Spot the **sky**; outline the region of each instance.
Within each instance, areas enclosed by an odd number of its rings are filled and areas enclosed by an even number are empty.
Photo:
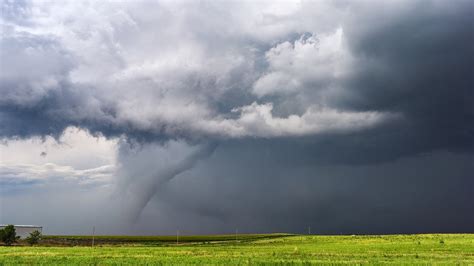
[[[94,226],[97,234],[181,234],[252,233],[287,232],[329,234],[371,234],[449,232],[474,232],[474,2],[469,0],[325,1],[205,1],[57,1],[1,0],[0,76],[0,224],[40,224],[46,234],[90,234]]]

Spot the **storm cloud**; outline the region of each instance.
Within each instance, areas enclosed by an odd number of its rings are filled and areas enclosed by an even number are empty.
[[[80,198],[81,193],[72,184],[87,180],[87,194],[102,194],[97,199],[104,203],[105,194],[113,196],[114,218],[124,210],[123,220],[133,220],[138,233],[170,233],[178,227],[191,233],[223,232],[238,227],[245,231],[298,231],[308,226],[321,233],[368,233],[473,231],[474,218],[472,214],[474,130],[474,4],[470,1],[420,1],[387,2],[365,1],[189,1],[87,2],[45,3],[33,1],[4,1],[1,9],[0,136],[5,143],[52,137],[59,141],[70,128],[77,128],[89,136],[114,142],[115,162],[74,166],[65,162],[48,161],[49,153],[35,164],[4,159],[8,154],[1,153],[0,180],[3,184],[1,222],[7,222],[4,217],[25,217],[6,205],[16,205],[12,199],[31,194],[31,187],[73,177],[60,184]]]

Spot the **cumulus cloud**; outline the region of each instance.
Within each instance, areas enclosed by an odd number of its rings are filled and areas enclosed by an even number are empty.
[[[324,108],[310,107],[301,116],[297,115],[291,115],[286,118],[275,117],[272,113],[273,104],[258,104],[255,102],[250,105],[238,108],[233,108],[233,112],[239,113],[239,117],[235,119],[228,119],[216,122],[211,122],[204,124],[204,128],[212,133],[220,134],[225,136],[238,137],[248,136],[255,137],[272,137],[312,135],[329,131],[352,131],[372,126],[390,117],[390,114],[383,114],[375,112],[346,112],[333,109]]]
[[[202,13],[188,9],[178,12],[178,7],[167,3],[149,3],[150,7],[144,10],[146,3],[131,4],[123,3],[86,5],[82,3],[61,5],[33,3],[27,10],[29,27],[7,19],[2,22],[7,29],[2,39],[5,62],[15,62],[16,66],[2,76],[2,89],[6,96],[3,100],[3,120],[7,122],[32,110],[38,110],[45,123],[54,125],[50,131],[60,131],[69,124],[104,133],[127,134],[131,136],[145,132],[156,136],[171,138],[178,136],[189,139],[217,135],[221,137],[264,137],[314,134],[322,131],[351,129],[348,125],[357,124],[357,128],[375,123],[363,112],[337,118],[337,114],[350,112],[333,108],[332,119],[319,124],[319,119],[298,119],[302,130],[282,129],[287,124],[295,123],[273,114],[278,123],[266,123],[266,129],[255,132],[246,128],[249,111],[254,105],[243,97],[233,102],[225,102],[226,93],[231,90],[240,91],[243,96],[251,91],[260,96],[283,90],[293,91],[306,89],[309,83],[327,83],[344,73],[342,65],[350,56],[343,43],[343,29],[338,27],[332,34],[322,34],[320,38],[304,34],[292,44],[287,41],[270,48],[262,47],[262,39],[245,27],[246,22],[240,13],[233,17],[234,31],[226,30],[217,23],[194,24],[208,19]],[[274,23],[300,10],[299,4],[287,10],[279,5],[259,11],[261,16],[274,18]],[[205,14],[225,7],[218,4],[209,3],[195,6]],[[28,133],[14,128],[3,131],[3,136],[20,136]],[[260,108],[272,112],[266,106],[280,104],[264,99]],[[267,32],[267,22],[261,22],[256,15],[258,29]],[[280,38],[291,33],[291,29],[284,29],[275,38]],[[305,111],[312,114],[319,109],[304,105]],[[261,65],[263,52],[269,66],[266,70]],[[236,120],[231,112],[245,111]],[[258,10],[259,4],[254,6],[247,3],[242,6]],[[23,131],[28,131],[29,125],[18,123]],[[38,132],[32,130],[31,134],[46,134],[48,129]],[[385,114],[379,113],[379,121]],[[347,121],[356,116],[356,121]],[[365,123],[359,120],[369,118]],[[348,122],[341,127],[341,121]],[[315,115],[325,117],[325,113]]]
[[[268,72],[259,78],[254,85],[253,92],[260,96],[276,93],[288,93],[297,92],[306,89],[321,90],[330,88],[332,86],[337,86],[336,82],[343,77],[346,72],[350,71],[349,66],[351,55],[345,46],[343,28],[337,28],[334,33],[319,36],[315,36],[309,33],[303,35],[297,40],[292,43],[287,41],[279,44],[267,51],[265,55],[267,61],[269,65]]]
[[[66,81],[72,63],[68,57],[68,55],[59,44],[52,39],[45,36],[32,35],[27,33],[16,32],[7,27],[6,31],[2,39],[2,47],[0,54],[3,62],[0,91],[3,96],[0,103],[3,106],[8,104],[20,107],[26,107],[37,104],[43,98],[47,96],[50,91],[59,89],[62,82]]]

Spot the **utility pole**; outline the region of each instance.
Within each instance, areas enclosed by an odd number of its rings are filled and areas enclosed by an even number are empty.
[[[311,227],[309,225],[308,230],[308,235],[311,235]]]
[[[238,229],[236,229],[235,234],[235,241],[237,244],[237,241]]]
[[[92,247],[94,247],[95,237],[95,226],[93,226],[92,239]]]
[[[176,243],[178,246],[179,242],[179,230],[177,230],[176,237]]]

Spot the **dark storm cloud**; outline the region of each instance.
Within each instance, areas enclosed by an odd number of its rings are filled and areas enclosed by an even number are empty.
[[[77,14],[76,8],[84,11],[84,18],[75,17],[59,27],[55,26],[63,17],[36,20],[27,8],[14,9],[1,21],[6,30],[2,35],[2,63],[0,113],[0,136],[6,138],[52,135],[59,136],[67,126],[76,126],[110,138],[120,137],[118,187],[134,217],[141,214],[137,232],[173,231],[178,226],[193,232],[227,232],[239,226],[244,231],[300,231],[308,226],[321,233],[368,233],[473,231],[474,218],[472,214],[474,130],[474,26],[472,1],[441,2],[435,1],[416,1],[389,3],[339,1],[334,3],[305,2],[298,6],[276,6],[265,11],[263,3],[179,3],[175,6],[163,3],[113,4],[92,7],[79,4],[45,8],[45,14]],[[26,21],[35,27],[24,31],[19,21]]]
[[[182,173],[160,189],[149,206],[155,208],[146,208],[138,227],[145,231],[173,233],[176,228],[189,233],[229,233],[238,228],[240,232],[283,232],[305,233],[309,225],[313,232],[326,234],[444,232],[471,232],[474,219],[471,210],[470,198],[473,192],[473,180],[466,175],[473,170],[473,156],[440,152],[383,163],[359,165],[345,165],[329,163],[297,164],[286,163],[274,157],[289,151],[270,145],[257,149],[248,144],[222,143],[210,158],[197,165],[193,170]],[[167,221],[171,215],[173,221]]]
[[[353,76],[346,81],[344,85],[353,88],[350,92],[335,100],[342,106],[364,110],[369,109],[383,110],[401,113],[406,121],[399,126],[396,134],[393,127],[384,136],[399,135],[385,140],[404,146],[413,153],[442,149],[472,152],[474,143],[474,96],[473,92],[474,82],[474,22],[472,18],[474,5],[471,1],[460,1],[440,7],[435,6],[440,3],[426,1],[415,4],[413,9],[395,18],[384,18],[383,12],[362,19],[362,24],[367,23],[376,24],[365,29],[359,29],[355,26],[348,30],[351,46],[356,56],[363,58]]]

